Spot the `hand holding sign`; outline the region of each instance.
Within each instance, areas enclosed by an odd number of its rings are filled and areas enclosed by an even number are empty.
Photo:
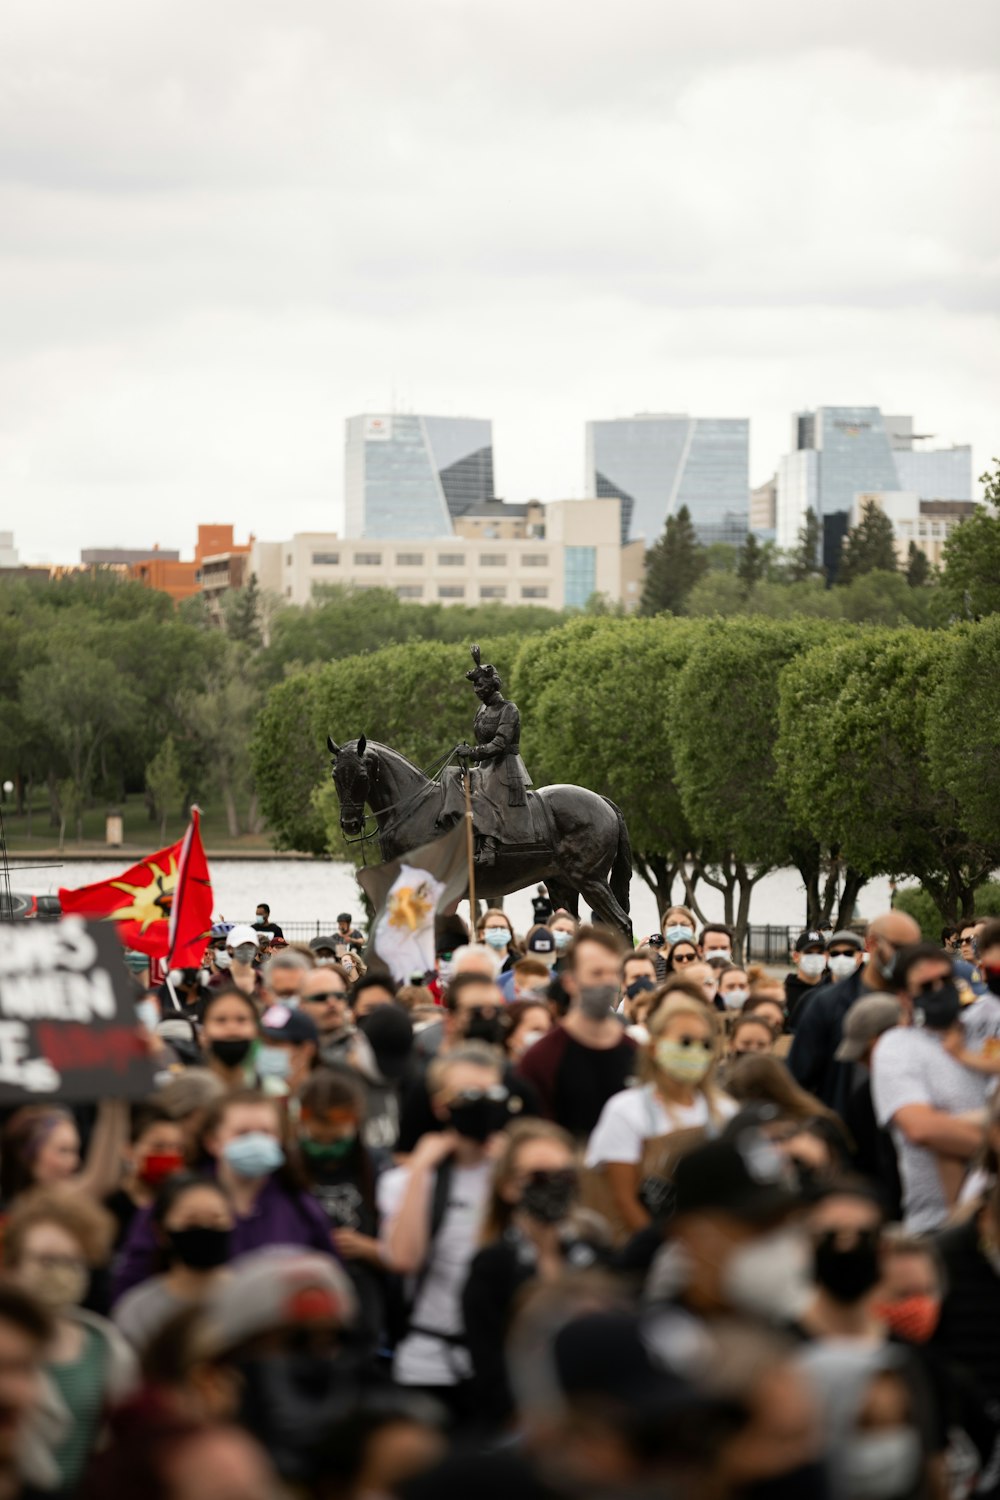
[[[153,1068],[138,1031],[132,987],[122,961],[122,948],[113,930],[104,924],[68,917],[57,923],[0,924],[0,1105],[18,1104],[47,1095],[70,1101],[90,1101],[106,1098],[143,1099],[153,1087]]]

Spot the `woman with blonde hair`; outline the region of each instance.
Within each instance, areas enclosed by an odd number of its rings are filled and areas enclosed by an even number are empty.
[[[714,1011],[693,992],[676,987],[659,1000],[655,995],[646,1024],[651,1037],[641,1055],[642,1086],[629,1088],[609,1098],[589,1139],[585,1159],[592,1191],[591,1202],[607,1215],[620,1239],[645,1228],[665,1207],[673,1161],[709,1134],[717,1132],[736,1111],[735,1103],[716,1087],[715,1072],[721,1049],[718,1021]]]
[[[465,1339],[474,1369],[474,1408],[490,1425],[502,1426],[514,1412],[504,1360],[506,1334],[515,1304],[526,1285],[559,1281],[567,1272],[607,1262],[608,1230],[598,1217],[579,1207],[580,1171],[573,1138],[559,1126],[541,1119],[525,1119],[507,1128],[504,1148],[495,1165],[480,1237],[481,1248],[472,1262],[462,1298]]]

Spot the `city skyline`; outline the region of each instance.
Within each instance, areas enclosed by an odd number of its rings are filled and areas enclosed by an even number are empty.
[[[5,112],[0,171],[7,229],[0,246],[0,528],[13,530],[23,559],[74,560],[83,546],[184,546],[204,516],[231,516],[241,534],[343,528],[342,424],[358,410],[485,414],[493,423],[496,493],[511,503],[583,496],[583,424],[649,410],[750,418],[750,485],[775,471],[792,411],[858,403],[920,414],[939,444],[971,442],[978,475],[1000,450],[1000,271],[995,258],[1000,212],[992,187],[1000,161],[1000,10],[988,0],[803,8],[788,1],[627,1],[617,9],[491,0],[472,6],[375,0],[375,11],[348,13],[307,0],[138,9],[120,0],[11,2],[0,19],[0,110]]]

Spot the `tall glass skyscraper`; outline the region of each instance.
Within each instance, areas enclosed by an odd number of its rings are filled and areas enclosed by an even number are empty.
[[[622,503],[622,543],[643,537],[650,546],[659,538],[667,517],[686,505],[699,539],[704,543],[724,541],[740,544],[747,534],[749,510],[749,419],[696,419],[685,415],[641,415],[631,418],[586,423],[586,493],[601,498],[618,497]]]
[[[378,415],[366,414],[348,418],[345,463],[345,528],[347,537],[413,539],[442,537],[452,533],[454,518],[474,513],[494,498],[494,486],[491,425],[490,420],[394,414]]]

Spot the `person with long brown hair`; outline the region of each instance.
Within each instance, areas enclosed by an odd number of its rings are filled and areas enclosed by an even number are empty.
[[[579,1269],[606,1261],[607,1227],[594,1215],[579,1208],[580,1170],[573,1138],[559,1126],[545,1120],[527,1119],[508,1127],[504,1147],[495,1165],[481,1230],[481,1247],[471,1264],[462,1299],[465,1338],[475,1372],[471,1402],[480,1421],[499,1428],[514,1410],[504,1360],[504,1343],[513,1308],[523,1288],[532,1283],[557,1281],[571,1267]]]
[[[609,1099],[588,1142],[585,1160],[596,1194],[592,1202],[606,1209],[620,1238],[645,1228],[651,1221],[657,1205],[651,1190],[655,1182],[658,1194],[666,1181],[666,1159],[683,1145],[680,1134],[692,1144],[708,1130],[718,1130],[735,1112],[735,1104],[716,1087],[715,1071],[720,1051],[719,1030],[716,1014],[700,997],[700,990],[683,988],[677,980],[661,1001],[655,996],[646,1024],[651,1037],[640,1055],[643,1086],[626,1089]]]

